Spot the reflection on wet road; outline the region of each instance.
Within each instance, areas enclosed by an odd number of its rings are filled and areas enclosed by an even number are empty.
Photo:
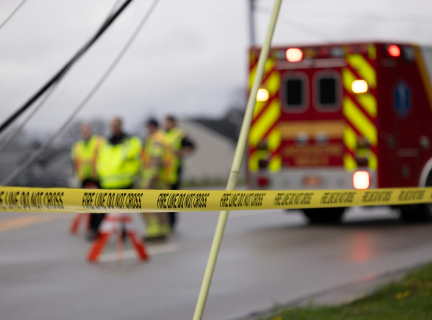
[[[216,224],[218,213],[182,213],[178,231],[168,242],[158,247],[153,245],[154,254],[150,262],[140,263],[128,251],[124,255],[125,259],[122,264],[116,264],[113,253],[116,244],[111,243],[104,254],[104,263],[88,264],[85,259],[89,246],[82,235],[72,236],[68,234],[69,220],[51,220],[41,214],[32,225],[26,213],[0,218],[0,225],[12,219],[23,227],[0,233],[0,309],[5,319],[105,319],[191,319],[195,305]],[[416,224],[406,225],[399,222],[389,210],[377,208],[370,211],[354,208],[348,214],[342,226],[308,226],[299,214],[274,211],[234,212],[229,219],[205,314],[205,319],[228,319],[247,314],[252,311],[270,307],[277,302],[283,303],[303,296],[370,276],[432,260],[432,224]]]

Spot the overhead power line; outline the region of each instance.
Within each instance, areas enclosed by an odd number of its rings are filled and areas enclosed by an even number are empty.
[[[12,132],[8,135],[2,140],[0,142],[0,152],[1,152],[15,139],[25,126],[38,111],[45,103],[49,98],[57,87],[57,83],[50,87],[48,92],[46,92],[42,99],[36,107],[31,110],[31,112],[24,121],[23,121],[16,127],[12,127]]]
[[[50,87],[48,92],[46,92],[42,99],[37,106],[33,108],[30,114],[15,128],[13,130],[7,137],[0,142],[0,153],[15,139],[25,126],[33,117],[44,105],[50,97],[54,92],[63,78],[60,79]],[[110,18],[113,14],[119,5],[122,0],[116,0],[114,4],[110,10],[106,20]]]
[[[19,10],[27,0],[22,0],[21,2],[11,13],[0,25],[0,31],[9,21]]]
[[[23,163],[17,168],[6,178],[0,183],[0,185],[7,185],[23,172],[32,162],[36,160],[41,153],[49,147],[52,143],[73,120],[76,116],[85,106],[98,90],[106,80],[121,60],[136,38],[143,27],[150,17],[156,6],[159,0],[154,0],[146,13],[122,49],[107,70],[83,100],[75,109],[62,125],[62,126],[53,133],[44,144],[29,156],[24,163]]]
[[[22,106],[16,111],[5,121],[1,124],[0,129],[0,133],[2,132],[18,117],[28,108],[41,96],[54,84],[60,80],[67,72],[72,66],[101,36],[109,27],[124,10],[133,0],[125,0],[125,2],[121,5],[117,11],[110,16],[108,18],[102,25],[93,37],[74,55],[66,65],[62,68],[35,94]]]

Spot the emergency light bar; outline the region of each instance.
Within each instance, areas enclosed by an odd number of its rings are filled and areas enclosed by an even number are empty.
[[[286,57],[289,62],[296,62],[301,61],[303,57],[303,53],[301,49],[297,48],[289,48],[286,52]]]
[[[388,47],[388,52],[390,56],[395,57],[399,57],[401,53],[400,50],[400,48],[396,45],[393,44]]]

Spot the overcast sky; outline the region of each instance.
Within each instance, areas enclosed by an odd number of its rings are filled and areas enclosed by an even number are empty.
[[[161,117],[168,112],[183,117],[201,115],[220,116],[235,98],[235,92],[244,87],[247,74],[248,22],[247,0],[160,0],[159,4],[130,50],[105,84],[80,114],[81,119],[100,117],[107,119],[115,115],[122,115],[128,128],[137,128],[149,114]],[[27,0],[20,10],[0,32],[0,122],[20,106],[60,68],[95,31],[106,17],[116,0]],[[432,1],[372,0],[312,0],[294,1],[284,0],[273,43],[282,45],[365,40],[403,41],[432,44]],[[109,30],[66,76],[46,105],[29,124],[28,128],[43,131],[54,131],[87,93],[107,68],[148,8],[151,0],[134,0]],[[263,42],[273,0],[257,0],[256,23],[258,44]],[[0,24],[21,1],[22,0],[0,0]]]

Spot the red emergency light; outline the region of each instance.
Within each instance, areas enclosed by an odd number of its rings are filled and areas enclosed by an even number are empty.
[[[400,55],[400,48],[396,45],[393,44],[388,47],[388,52],[390,56],[395,57],[399,57]]]
[[[296,62],[301,61],[303,57],[303,53],[301,49],[297,48],[289,48],[286,52],[286,57],[289,62]]]

